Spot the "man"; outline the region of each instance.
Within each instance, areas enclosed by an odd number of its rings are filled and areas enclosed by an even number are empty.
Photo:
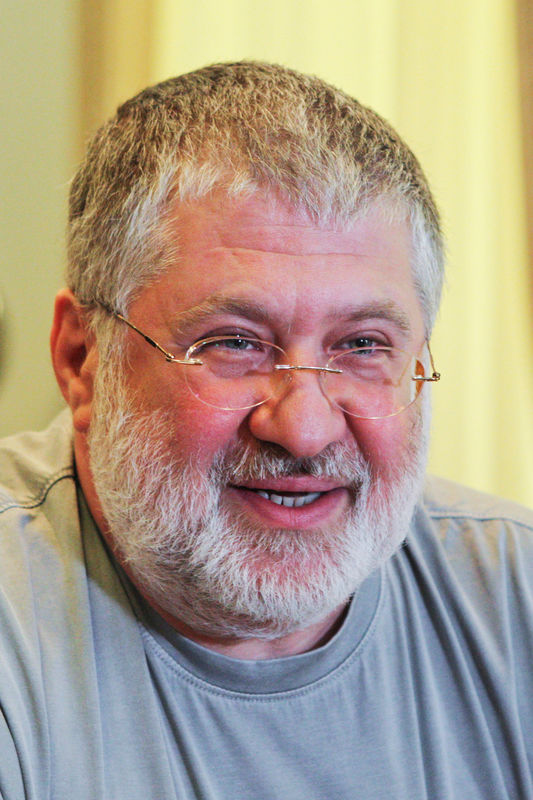
[[[373,112],[319,80],[267,64],[216,65],[148,89],[130,101],[97,133],[71,189],[68,286],[57,296],[51,342],[55,373],[69,408],[45,432],[6,439],[1,454],[0,621],[2,641],[0,668],[0,789],[3,799],[187,798],[362,798],[533,798],[532,743],[532,513],[435,480],[428,483],[422,499],[428,434],[430,384],[439,379],[428,345],[442,284],[442,246],[437,212],[419,164],[395,132]]]

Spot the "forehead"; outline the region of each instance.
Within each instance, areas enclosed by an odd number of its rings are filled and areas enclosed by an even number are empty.
[[[422,327],[422,318],[411,270],[411,236],[408,226],[403,221],[391,222],[376,208],[343,230],[317,225],[303,214],[265,195],[232,200],[221,194],[201,201],[175,206],[170,217],[170,235],[178,255],[175,263],[161,279],[144,290],[136,304],[139,312],[156,313],[168,321],[177,315],[194,318],[213,312],[236,313],[245,308],[251,316],[262,316],[291,328],[311,328],[362,308],[381,309],[413,329],[414,335]]]

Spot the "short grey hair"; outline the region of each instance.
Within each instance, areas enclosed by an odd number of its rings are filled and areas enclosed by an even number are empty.
[[[93,305],[96,300],[126,315],[130,303],[142,288],[162,274],[180,255],[170,249],[165,217],[171,201],[197,200],[220,188],[231,197],[263,191],[280,197],[319,225],[348,226],[379,202],[393,218],[404,218],[411,225],[413,248],[413,275],[423,311],[428,337],[438,309],[443,279],[443,245],[438,212],[425,177],[415,156],[387,122],[356,100],[319,79],[279,66],[254,61],[213,65],[150,87],[119,107],[115,116],[97,131],[70,189],[67,283],[82,304]]]

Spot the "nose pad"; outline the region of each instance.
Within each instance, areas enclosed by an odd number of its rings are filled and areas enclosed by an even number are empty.
[[[297,458],[311,457],[321,452],[328,445],[345,437],[346,421],[343,412],[327,398],[318,379],[319,375],[316,370],[289,372],[276,392],[268,401],[251,410],[248,420],[249,429],[256,439],[276,443]]]

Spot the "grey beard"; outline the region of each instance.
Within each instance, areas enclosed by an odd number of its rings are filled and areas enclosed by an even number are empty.
[[[89,440],[93,479],[116,552],[145,596],[197,632],[222,637],[277,638],[318,621],[349,598],[366,578],[398,549],[405,537],[424,476],[429,409],[415,422],[412,439],[418,444],[407,446],[400,462],[386,471],[388,475],[374,475],[358,449],[334,443],[313,459],[295,459],[275,445],[250,440],[220,454],[206,473],[171,450],[177,423],[173,413],[163,409],[145,415],[131,408],[117,370],[111,371],[106,364],[105,375],[98,375]],[[249,480],[275,478],[296,474],[335,478],[350,489],[349,509],[336,525],[309,531],[274,529],[254,524],[246,515],[225,509],[220,499],[225,487]]]

